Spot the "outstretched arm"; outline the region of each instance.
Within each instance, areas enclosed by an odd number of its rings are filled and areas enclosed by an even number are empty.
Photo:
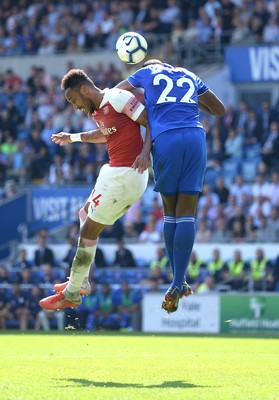
[[[208,90],[203,94],[198,97],[198,106],[201,110],[210,115],[219,116],[223,116],[225,113],[225,108],[221,100],[210,90]]]
[[[127,79],[124,80],[118,83],[115,87],[119,89],[130,91],[134,91],[132,90],[136,89],[134,86],[129,83]]]
[[[100,129],[95,129],[97,130],[86,131],[88,132],[72,133],[74,134],[63,132],[59,132],[61,133],[51,135],[51,140],[57,144],[61,146],[63,146],[68,143],[78,142],[97,143],[102,143],[106,142],[106,140]]]

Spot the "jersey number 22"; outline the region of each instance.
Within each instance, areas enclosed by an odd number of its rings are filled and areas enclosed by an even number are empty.
[[[154,77],[153,84],[157,86],[158,85],[160,85],[160,81],[163,80],[166,82],[166,87],[165,87],[157,101],[157,104],[159,104],[167,102],[175,102],[177,101],[177,97],[172,96],[168,96],[168,95],[171,91],[175,85],[182,88],[184,84],[185,83],[189,85],[189,87],[186,93],[185,94],[179,101],[183,103],[195,103],[195,101],[191,98],[195,91],[194,83],[191,79],[183,77],[179,78],[175,84],[172,79],[167,76],[163,74],[159,74]]]

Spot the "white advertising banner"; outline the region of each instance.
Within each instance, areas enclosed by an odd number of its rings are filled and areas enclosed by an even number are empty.
[[[163,296],[161,293],[147,293],[144,297],[142,307],[142,328],[144,332],[153,332],[194,333],[218,333],[220,329],[219,317],[220,313],[219,299],[219,295],[193,295],[187,298],[180,300],[178,310],[171,314],[167,314],[161,307]]]

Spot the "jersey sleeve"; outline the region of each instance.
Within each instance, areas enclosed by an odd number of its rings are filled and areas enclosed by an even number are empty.
[[[144,79],[144,71],[145,70],[141,69],[139,70],[138,70],[133,74],[128,77],[127,80],[131,85],[137,88],[142,87],[144,87],[143,83]]]
[[[145,108],[143,104],[139,102],[135,96],[131,93],[129,91],[119,90],[110,100],[110,102],[113,107],[117,112],[122,113],[123,113],[133,120],[136,121],[144,109]]]
[[[203,94],[207,91],[209,90],[209,89],[202,80],[198,77],[197,77],[198,93],[197,92],[198,96],[199,96]]]

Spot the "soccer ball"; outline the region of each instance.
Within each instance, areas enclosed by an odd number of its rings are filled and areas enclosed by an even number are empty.
[[[138,33],[132,32],[128,32],[121,35],[118,39],[116,43],[116,48],[117,54],[120,60],[128,64],[136,64],[142,61],[145,57],[147,53],[148,47],[147,43],[144,37]]]

